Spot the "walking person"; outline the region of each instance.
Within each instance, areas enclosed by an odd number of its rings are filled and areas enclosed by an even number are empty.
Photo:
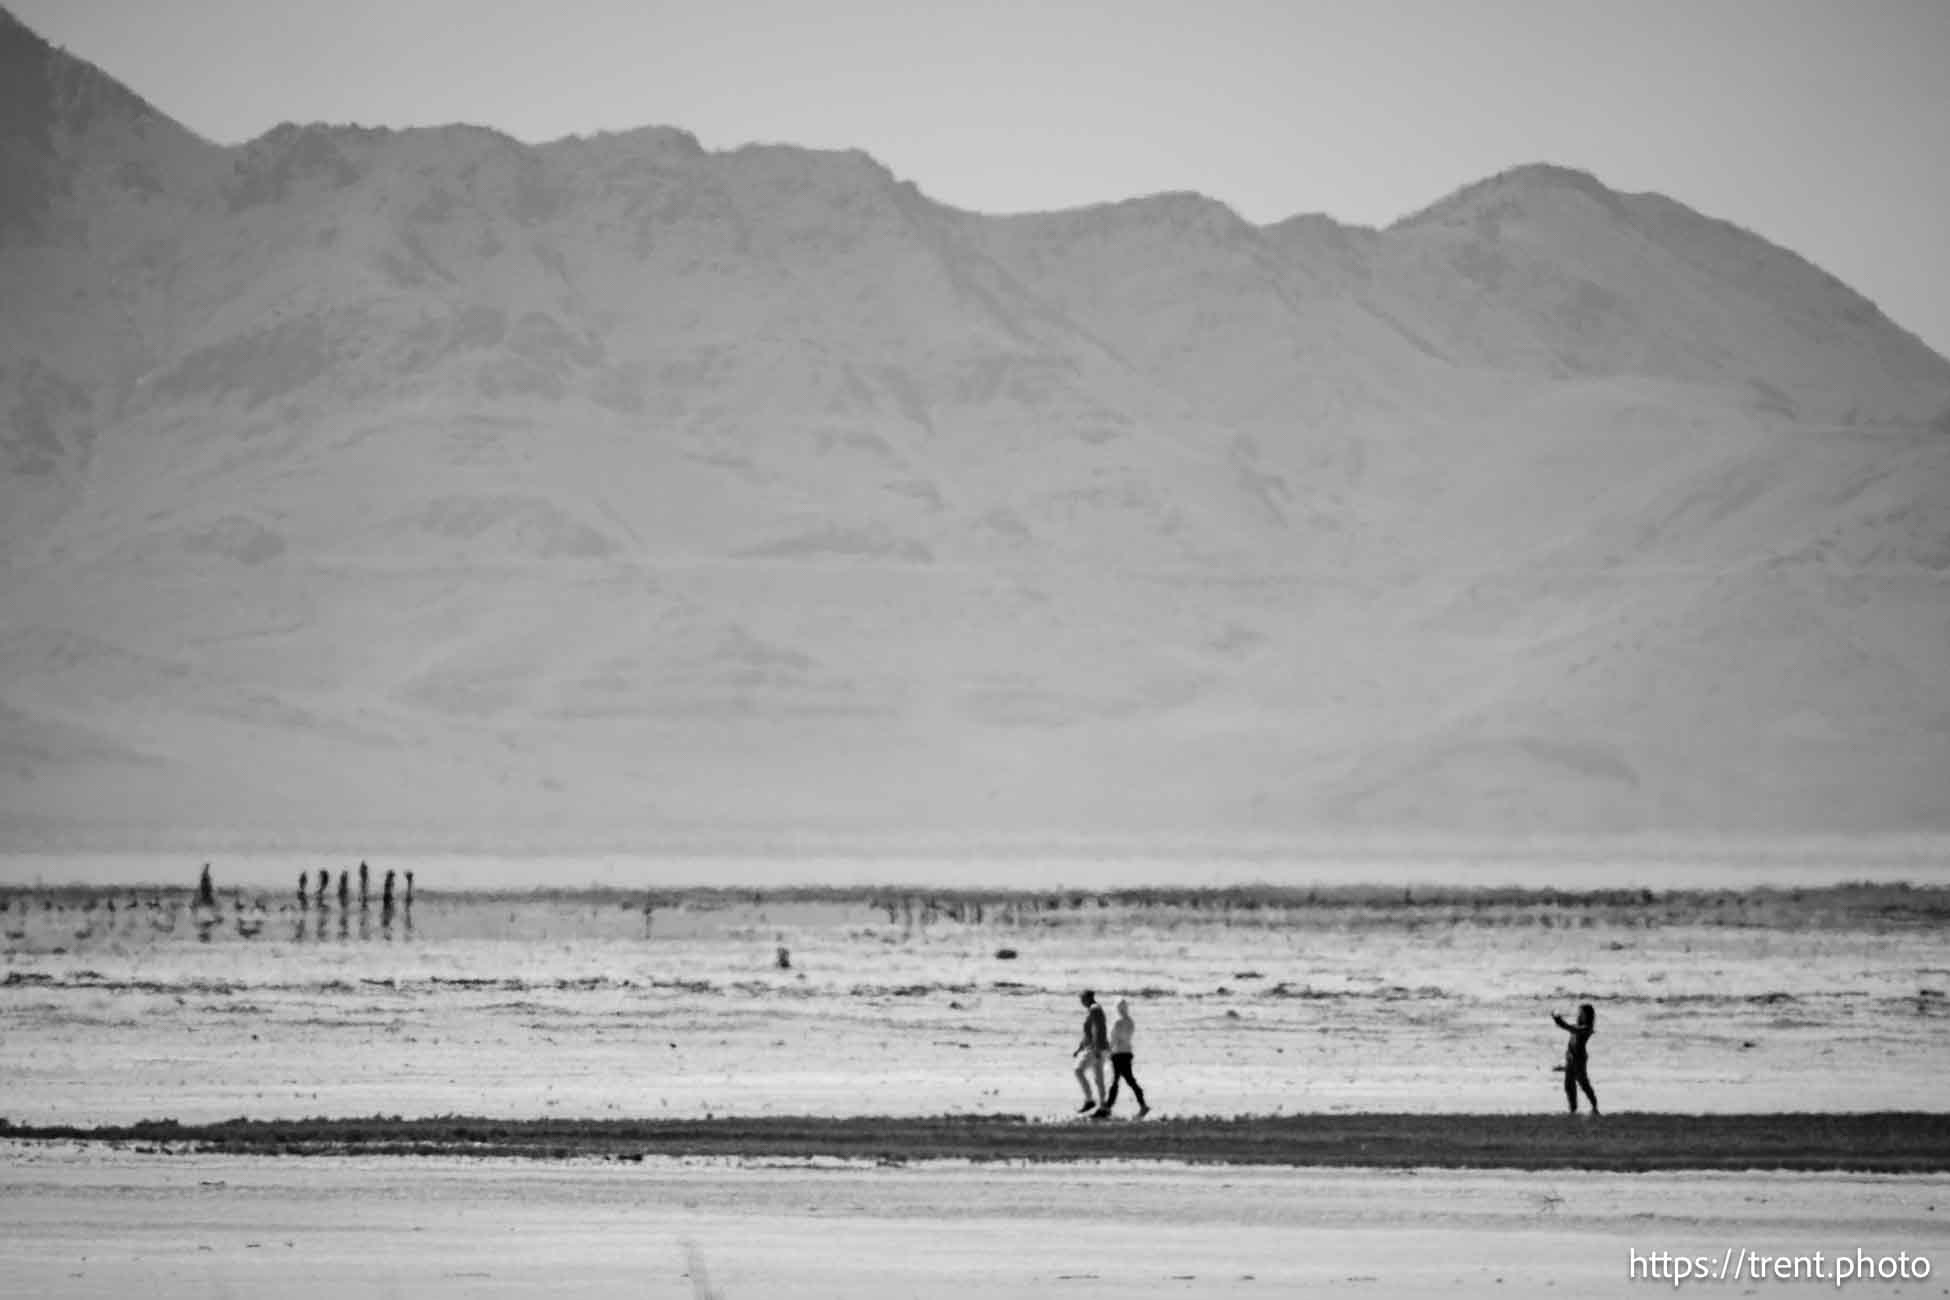
[[[1084,1103],[1079,1109],[1079,1114],[1096,1112],[1103,1103],[1105,1093],[1104,1068],[1109,1045],[1105,1014],[1091,990],[1084,990],[1079,997],[1086,1010],[1081,1039],[1072,1059],[1080,1057],[1074,1073],[1084,1095]]]
[[[1134,1052],[1133,1044],[1135,1025],[1127,1000],[1120,998],[1116,1005],[1118,1015],[1109,1030],[1109,1047],[1113,1076],[1109,1092],[1096,1115],[1107,1119],[1114,1109],[1119,1095],[1120,1085],[1127,1083],[1139,1107],[1137,1118],[1143,1118],[1150,1110],[1143,1091],[1132,1071]]]
[[[1569,1023],[1553,1012],[1552,1017],[1555,1023],[1570,1035],[1564,1068],[1564,1086],[1570,1113],[1575,1114],[1578,1108],[1578,1091],[1580,1087],[1589,1100],[1591,1112],[1594,1117],[1599,1114],[1599,1105],[1588,1076],[1588,1041],[1595,1032],[1595,1010],[1591,1004],[1585,1003],[1579,1007],[1576,1024]]]

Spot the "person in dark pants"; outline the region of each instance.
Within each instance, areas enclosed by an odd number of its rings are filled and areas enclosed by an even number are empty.
[[[1596,1117],[1599,1113],[1599,1105],[1588,1076],[1588,1041],[1595,1032],[1595,1010],[1590,1003],[1580,1005],[1576,1025],[1569,1023],[1554,1013],[1552,1017],[1555,1023],[1570,1035],[1564,1069],[1564,1085],[1570,1113],[1575,1114],[1578,1108],[1578,1091],[1580,1086],[1590,1102],[1591,1113]]]
[[[1150,1110],[1141,1087],[1131,1071],[1134,1054],[1133,1043],[1135,1026],[1127,1000],[1120,999],[1117,1003],[1117,1018],[1109,1028],[1110,1057],[1113,1068],[1113,1078],[1109,1092],[1096,1114],[1100,1117],[1107,1117],[1112,1113],[1118,1098],[1120,1085],[1127,1083],[1139,1107],[1138,1118],[1143,1118]]]
[[[1080,1114],[1098,1111],[1103,1102],[1105,1093],[1104,1072],[1105,1060],[1109,1047],[1104,1010],[1097,1004],[1093,991],[1085,990],[1080,995],[1081,1002],[1087,1009],[1080,1042],[1072,1058],[1082,1057],[1075,1069],[1075,1075],[1084,1094],[1084,1103],[1079,1109]]]

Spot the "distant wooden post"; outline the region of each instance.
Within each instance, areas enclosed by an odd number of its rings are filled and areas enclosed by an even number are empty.
[[[196,906],[203,908],[213,908],[217,905],[211,873],[210,864],[205,863],[202,869],[196,900]]]

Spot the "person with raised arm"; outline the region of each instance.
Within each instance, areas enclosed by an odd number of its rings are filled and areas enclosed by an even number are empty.
[[[1576,1024],[1569,1023],[1556,1013],[1552,1015],[1554,1022],[1570,1035],[1564,1067],[1564,1086],[1570,1113],[1576,1114],[1578,1107],[1578,1091],[1581,1087],[1589,1101],[1592,1116],[1600,1115],[1598,1101],[1588,1076],[1588,1043],[1595,1030],[1595,1010],[1590,1003],[1579,1006]]]

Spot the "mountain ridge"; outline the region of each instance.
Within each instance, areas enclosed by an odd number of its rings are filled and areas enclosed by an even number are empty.
[[[488,128],[279,126],[240,146],[214,146],[106,90],[82,125],[0,137],[40,216],[0,231],[0,814],[40,836],[402,836],[647,837],[716,826],[1139,833],[1944,830],[1950,670],[1924,648],[1949,643],[1950,366],[1831,275],[1737,227],[1552,163],[1509,169],[1376,230],[1311,213],[1256,226],[1218,200],[1183,192],[996,217],[939,204],[864,152],[769,144],[712,151],[675,126],[524,143]],[[42,42],[53,85],[83,76]],[[0,25],[0,57],[30,44]]]

